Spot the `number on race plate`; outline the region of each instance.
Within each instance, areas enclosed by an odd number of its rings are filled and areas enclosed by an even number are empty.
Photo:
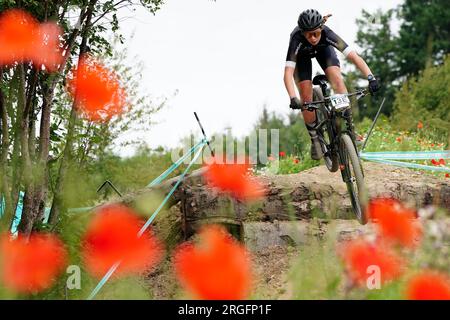
[[[342,94],[337,94],[339,95],[334,95],[330,97],[332,106],[337,110],[348,108],[350,105],[350,101],[348,97],[346,95]]]

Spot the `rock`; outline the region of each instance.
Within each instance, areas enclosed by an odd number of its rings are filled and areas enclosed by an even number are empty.
[[[180,208],[183,219],[183,231],[186,237],[197,229],[197,225],[209,221],[217,221],[221,219],[238,224],[256,221],[259,222],[303,220],[308,220],[314,217],[330,219],[354,219],[350,201],[346,186],[342,179],[340,172],[330,173],[325,166],[320,166],[296,174],[282,175],[268,175],[259,177],[261,181],[269,189],[266,198],[258,202],[247,204],[233,199],[205,186],[202,176],[204,169],[197,170],[187,177],[171,197],[168,206],[180,203]],[[365,179],[370,197],[377,197],[381,196],[394,197],[417,209],[431,205],[450,211],[450,183],[431,175],[425,174],[418,175],[414,170],[376,163],[364,162]],[[159,192],[166,193],[178,178],[173,178],[158,187]],[[137,195],[129,195],[122,201],[131,204]],[[140,197],[148,193],[154,193],[155,189],[146,189],[139,193]],[[277,235],[277,239],[272,241],[281,243],[290,241]],[[295,243],[299,239],[290,236]],[[343,230],[343,239],[348,235]]]

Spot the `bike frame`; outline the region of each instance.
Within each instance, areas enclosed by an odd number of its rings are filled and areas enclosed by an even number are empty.
[[[350,106],[344,110],[340,111],[335,110],[331,105],[331,96],[328,94],[329,90],[321,84],[322,93],[324,94],[324,100],[304,104],[302,109],[306,109],[309,111],[313,111],[316,109],[321,109],[326,118],[321,121],[314,127],[320,135],[321,130],[323,129],[327,130],[328,136],[330,138],[330,142],[327,146],[328,152],[332,154],[337,154],[339,158],[339,164],[344,166],[344,161],[340,146],[341,136],[345,133],[349,135],[356,150],[357,148],[354,136],[354,127],[351,114],[351,108]],[[346,95],[348,97],[356,96],[358,100],[367,95],[368,91],[366,88]],[[348,176],[344,171],[346,170],[341,170],[343,181],[348,182]]]

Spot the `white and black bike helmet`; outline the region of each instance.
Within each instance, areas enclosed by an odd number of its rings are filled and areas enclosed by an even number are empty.
[[[307,9],[300,14],[298,21],[298,25],[300,29],[302,32],[315,30],[316,29],[322,26],[324,22],[324,20],[322,16],[317,10],[313,9]]]

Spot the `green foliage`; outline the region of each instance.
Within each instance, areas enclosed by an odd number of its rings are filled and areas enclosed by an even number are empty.
[[[450,51],[450,39],[449,32],[450,8],[447,0],[406,0],[396,8],[383,12],[379,10],[373,14],[363,10],[362,17],[356,21],[358,28],[356,43],[363,49],[361,55],[366,61],[371,69],[381,80],[382,88],[378,95],[373,100],[373,105],[368,104],[366,109],[361,112],[363,116],[373,117],[383,97],[386,97],[386,104],[383,112],[388,115],[392,114],[396,89],[409,76],[415,76],[428,65],[437,65],[442,64],[446,56]],[[395,26],[394,17],[400,18],[400,29],[398,35],[392,31]]]
[[[303,118],[300,117],[298,112],[291,111],[287,116],[287,121],[282,117],[273,112],[269,113],[264,105],[262,113],[254,127],[254,130],[263,129],[271,130],[269,129],[275,129],[279,130],[279,151],[288,154],[297,155],[303,158],[309,150],[310,139],[304,124]],[[270,135],[267,145],[269,148],[271,144]],[[267,154],[270,154],[270,149],[267,149]],[[278,155],[271,155],[274,157]]]
[[[334,299],[342,297],[340,287],[343,270],[342,266],[335,253],[335,246],[331,238],[325,239],[313,239],[301,249],[297,260],[290,271],[290,275],[289,279],[292,284],[292,298],[296,300],[313,299]]]
[[[311,168],[320,165],[320,161],[312,160],[309,153],[304,154],[304,157],[300,158],[291,155],[287,156],[280,157],[279,159],[274,159],[269,162],[266,167],[259,171],[259,173],[282,174],[292,174],[300,172]]]
[[[405,0],[399,9],[399,16],[405,22],[401,24],[398,40],[399,49],[397,53],[398,64],[400,75],[416,75],[425,68],[427,64],[439,64],[443,62],[444,58],[450,51],[450,30],[449,26],[450,16],[450,6],[448,0]]]
[[[382,85],[380,91],[371,99],[365,99],[361,102],[364,108],[359,110],[361,117],[367,116],[371,118],[374,117],[383,98],[386,97],[386,104],[384,108],[384,113],[390,114],[392,110],[392,103],[395,92],[395,86],[393,83],[398,76],[398,68],[396,65],[396,55],[398,51],[397,40],[393,34],[391,26],[395,12],[391,9],[384,13],[379,10],[373,14],[363,10],[361,18],[356,20],[358,32],[357,31],[356,43],[364,49],[360,54],[374,73],[376,77],[380,80]],[[377,19],[377,23],[367,23],[373,19],[374,15]],[[358,70],[358,76],[361,76]]]
[[[424,130],[433,130],[445,139],[449,139],[450,117],[448,102],[450,99],[450,55],[448,55],[445,60],[444,64],[439,66],[428,67],[416,77],[411,78],[403,84],[402,88],[397,93],[394,105],[395,107],[392,118],[395,125],[401,130],[416,131],[418,121],[422,122],[424,126]]]

